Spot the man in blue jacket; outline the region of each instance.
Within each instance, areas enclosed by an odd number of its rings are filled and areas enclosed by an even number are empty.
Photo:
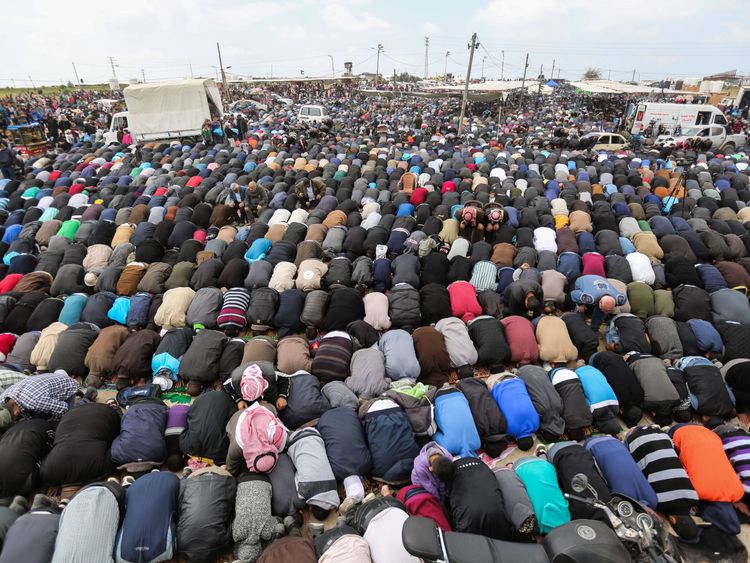
[[[606,279],[597,275],[583,275],[576,279],[570,298],[578,305],[579,312],[583,313],[589,310],[591,314],[591,329],[597,331],[606,317],[614,311],[615,307],[624,305],[627,301],[627,297],[621,293]]]

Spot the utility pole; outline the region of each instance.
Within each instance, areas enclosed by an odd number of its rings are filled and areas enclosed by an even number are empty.
[[[383,45],[382,44],[378,44],[376,49],[377,53],[376,60],[376,82],[379,83],[379,77],[380,79],[379,70],[379,64],[380,54],[383,49]]]
[[[328,57],[329,57],[331,61],[332,79],[335,78],[335,73],[334,60],[333,56],[329,54]]]
[[[477,34],[475,33],[471,36],[470,54],[467,72],[462,99],[460,118],[458,130],[458,136],[460,137],[463,131],[466,108],[468,100],[468,90],[471,77],[472,67],[475,49],[479,44],[477,41]]]
[[[396,78],[397,74],[397,70],[395,67],[393,70],[393,84],[394,92],[396,89],[396,82],[397,84]]]
[[[146,83],[145,72],[143,68],[141,68],[142,78],[142,80],[144,84]]]
[[[221,72],[221,76],[223,88],[223,92],[222,92],[224,96],[228,96],[225,71],[223,65],[219,43],[217,41],[217,48],[219,63],[219,67]]]
[[[431,39],[427,36],[425,36],[425,51],[424,72],[424,76],[426,80],[428,76],[428,63],[429,41]]]
[[[608,69],[608,80],[611,80],[611,69]]]
[[[108,59],[110,63],[112,71],[112,76],[115,81],[115,82],[119,82],[116,75],[115,66],[117,66],[114,58],[112,57],[108,57]]]
[[[553,60],[551,73],[550,75],[551,79],[554,79],[555,67],[556,60],[554,58]]]
[[[485,73],[484,75],[485,66],[485,62],[487,58],[488,57],[484,56],[482,58],[481,76],[481,80],[484,81]]]
[[[501,67],[501,80],[505,79],[504,78],[504,64],[505,54],[503,49],[501,52],[502,56]]]
[[[541,94],[542,83],[544,80],[543,68],[543,64],[541,64],[540,67],[540,72],[538,78],[538,86],[537,99],[535,103],[535,107],[538,103],[538,99]]]
[[[189,63],[189,67],[191,79],[192,78],[194,77],[192,65],[193,64]]]
[[[36,87],[32,78],[31,75],[28,75],[29,80],[31,83],[33,89],[36,89]]]
[[[528,62],[529,56],[528,52],[526,55],[523,76],[521,90],[521,96],[519,104],[519,109],[522,109],[523,105],[523,101],[525,96],[525,83],[527,71],[529,64]]]
[[[632,75],[631,82],[635,82],[635,79],[636,71],[634,68]]]
[[[72,64],[74,71],[74,75],[75,73],[77,87],[80,86],[81,82],[77,72],[77,70],[74,62],[72,62]]]
[[[450,51],[446,51],[445,56],[445,65],[444,78],[444,82],[447,82],[447,71],[448,59],[450,55]]]

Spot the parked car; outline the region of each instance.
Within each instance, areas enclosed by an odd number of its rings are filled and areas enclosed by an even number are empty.
[[[323,123],[330,120],[330,115],[324,107],[319,105],[302,105],[299,110],[297,116],[299,121],[311,123]]]
[[[591,139],[589,142],[593,142],[591,148],[596,151],[616,151],[625,149],[629,144],[628,140],[620,134],[603,132],[603,133],[596,132],[594,133],[589,133],[581,137],[581,141],[583,144],[584,140]]]
[[[268,111],[268,105],[251,99],[243,99],[237,101],[230,104],[228,108],[230,112],[234,114],[247,112],[252,110],[257,111]]]
[[[275,102],[276,102],[286,106],[290,106],[294,103],[292,99],[283,97],[277,94],[273,93],[272,92],[271,97]]]

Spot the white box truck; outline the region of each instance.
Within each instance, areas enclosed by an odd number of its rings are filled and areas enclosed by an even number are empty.
[[[122,129],[128,129],[135,142],[180,139],[199,136],[205,120],[223,115],[223,107],[219,90],[213,79],[191,79],[185,80],[130,85],[123,90],[127,111],[113,114],[109,130],[104,134],[105,144],[116,143],[118,131]]]
[[[673,134],[678,125],[682,128],[696,126],[719,125],[727,125],[727,119],[721,110],[714,106],[705,104],[683,104],[642,102],[636,105],[630,130],[631,134],[642,134],[650,128],[655,137],[661,125],[666,134]]]

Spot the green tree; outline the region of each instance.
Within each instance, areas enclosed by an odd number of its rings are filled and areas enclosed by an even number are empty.
[[[420,80],[420,78],[416,76],[412,75],[407,72],[402,72],[396,75],[396,80],[399,82],[416,82]]]
[[[590,67],[584,71],[582,78],[584,80],[597,80],[601,79],[601,72],[598,68]]]

